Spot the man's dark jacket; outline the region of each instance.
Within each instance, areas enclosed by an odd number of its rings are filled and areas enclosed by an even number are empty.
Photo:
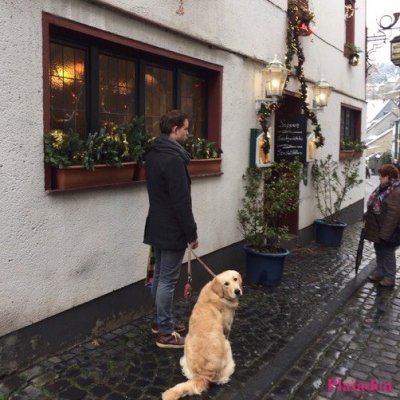
[[[145,162],[147,188],[150,204],[144,234],[144,243],[148,244],[160,249],[183,249],[187,247],[187,243],[197,240],[197,228],[192,211],[192,205],[190,188],[191,182],[186,165],[190,160],[190,156],[179,143],[163,134],[156,138]]]

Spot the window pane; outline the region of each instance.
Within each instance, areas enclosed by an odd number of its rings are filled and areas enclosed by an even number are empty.
[[[173,71],[157,67],[150,66],[146,66],[145,71],[145,124],[146,132],[156,136],[160,134],[159,123],[160,116],[164,114],[167,111],[173,108]]]
[[[340,136],[341,140],[345,138],[353,140],[360,140],[360,134],[357,130],[358,121],[361,117],[361,113],[357,110],[350,109],[342,106],[341,111]]]
[[[136,112],[135,97],[135,62],[105,55],[100,55],[99,62],[99,117],[101,126],[108,126],[112,130],[126,121],[130,121],[134,117]]]
[[[50,62],[50,96],[51,120],[50,125],[51,129],[60,129],[66,132],[71,128],[80,133],[83,138],[86,134],[86,79],[85,75],[86,65],[86,51],[79,49],[54,43],[51,43]]]
[[[180,90],[181,94],[181,109],[189,115],[190,124],[189,129],[191,134],[198,138],[204,137],[205,127],[205,82],[203,78],[199,76],[181,73],[181,86]]]

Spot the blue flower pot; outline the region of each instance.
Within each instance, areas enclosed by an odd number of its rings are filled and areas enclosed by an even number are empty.
[[[258,252],[250,248],[250,245],[245,245],[244,249],[246,253],[246,278],[248,282],[266,286],[277,286],[281,284],[283,274],[285,258],[291,253],[286,249],[282,249],[282,253],[264,253]]]
[[[316,228],[316,242],[322,245],[330,247],[340,247],[341,245],[344,230],[347,226],[347,224],[343,222],[339,222],[335,224],[330,224],[320,219],[315,220]]]

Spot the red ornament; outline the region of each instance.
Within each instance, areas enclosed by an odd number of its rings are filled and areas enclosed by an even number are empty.
[[[307,23],[303,22],[302,21],[299,25],[299,35],[302,36],[308,36],[312,34],[313,32]]]

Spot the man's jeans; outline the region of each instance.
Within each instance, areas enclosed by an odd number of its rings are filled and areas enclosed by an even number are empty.
[[[182,262],[186,249],[178,250],[173,250],[159,249],[155,248],[155,266],[151,291],[154,310],[154,320],[158,325],[158,329],[160,333],[167,334],[174,332],[174,323],[172,315],[172,310],[175,287],[180,274]]]
[[[376,254],[376,261],[377,267],[375,273],[391,280],[395,280],[396,270],[396,258],[395,254],[396,246],[388,246],[375,243],[374,242],[374,246]]]

